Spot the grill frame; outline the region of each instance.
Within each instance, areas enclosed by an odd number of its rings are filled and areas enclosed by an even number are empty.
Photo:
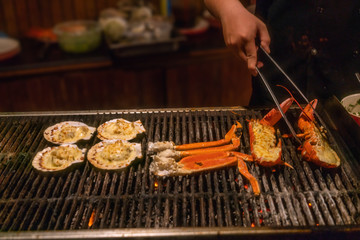
[[[262,236],[266,238],[273,236],[291,236],[300,237],[304,235],[313,234],[323,235],[331,233],[335,235],[339,234],[356,235],[359,233],[359,225],[347,225],[340,227],[331,226],[309,227],[280,227],[272,228],[263,226],[254,228],[246,227],[197,227],[177,227],[168,229],[164,228],[150,229],[152,228],[124,228],[124,226],[118,226],[122,229],[107,229],[75,230],[50,231],[11,232],[5,233],[0,239],[14,239],[19,238],[24,239],[43,239],[66,238],[72,239],[77,238],[116,238],[120,237],[135,238],[157,238],[161,237],[166,238],[173,237],[182,238],[191,237],[208,238],[226,237],[243,236]],[[104,116],[135,114],[164,114],[176,112],[186,114],[198,111],[212,112],[223,111],[244,111],[248,109],[240,107],[232,107],[230,108],[221,108],[173,109],[127,110],[121,111],[87,111],[44,113],[10,113],[0,115],[8,117],[12,116],[31,117],[35,117],[44,116],[42,117],[61,116],[64,118],[64,114],[68,116],[95,115],[102,114],[104,120]],[[175,136],[174,139],[163,139],[166,134],[167,129],[155,130],[160,132],[154,133],[156,140],[175,140],[175,142],[186,141],[188,137],[191,139],[196,139],[196,133],[190,131],[187,135],[194,135],[191,137],[187,136],[180,140],[181,136]],[[224,134],[217,133],[216,136],[206,136],[203,138],[217,138]],[[257,108],[254,112],[255,116],[258,112],[263,110]],[[226,129],[222,125],[222,133]],[[255,168],[251,170],[257,171]],[[155,124],[153,123],[145,123],[148,124]],[[96,140],[92,139],[93,143]],[[75,187],[70,185],[70,188]],[[360,191],[357,188],[357,193]]]

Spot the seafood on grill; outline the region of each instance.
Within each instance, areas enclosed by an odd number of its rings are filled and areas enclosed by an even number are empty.
[[[315,126],[314,121],[314,110],[316,107],[318,100],[316,99],[312,101],[305,107],[298,120],[298,126],[302,133],[296,135],[299,137],[304,139],[303,145],[299,147],[302,157],[306,160],[314,163],[319,166],[327,168],[337,168],[340,164],[340,159],[336,152],[332,149],[325,137],[324,132],[322,126],[320,129]]]
[[[72,144],[77,142],[80,140],[89,140],[92,136],[96,129],[97,128],[91,127],[81,122],[71,121],[66,121],[54,125],[47,128],[44,132],[44,138],[48,141],[55,144]]]
[[[97,130],[98,130],[98,138],[102,140],[132,140],[144,133],[145,133],[145,129],[140,120],[134,121],[136,122],[131,122],[121,118],[117,119],[114,119],[106,122],[99,126]]]
[[[165,150],[171,150],[174,156],[178,156],[179,158],[191,155],[199,154],[203,153],[205,147],[207,153],[212,152],[226,151],[230,151],[236,149],[240,146],[240,139],[236,135],[236,130],[243,127],[241,125],[238,121],[237,124],[232,125],[231,129],[229,131],[225,136],[224,139],[219,140],[215,141],[203,142],[194,143],[178,145],[175,145],[175,143],[170,141],[156,142],[148,142],[148,153],[152,154],[153,153],[161,152]]]
[[[95,167],[99,169],[108,170],[118,170],[123,169],[127,167],[131,164],[137,159],[141,159],[143,157],[140,143],[131,143],[127,141],[123,140],[109,140],[100,142],[92,147],[88,152],[87,157],[88,161]]]
[[[66,169],[70,167],[84,162],[84,160],[86,149],[79,149],[76,145],[72,144],[64,144],[59,146],[53,147],[48,147],[41,151],[37,153],[32,162],[33,167],[41,172],[58,172]]]
[[[274,126],[281,118],[281,114],[279,110],[274,108],[268,113],[260,120],[256,119],[251,119],[249,123],[250,147],[253,160],[262,166],[271,167],[277,165],[285,165],[292,168],[291,165],[281,160],[282,149],[281,148],[281,138],[276,145],[277,140],[276,138]],[[289,109],[295,99],[289,98],[280,104],[281,109],[285,113]]]
[[[185,175],[212,170],[218,169],[230,166],[238,166],[238,170],[244,177],[248,179],[256,196],[261,192],[257,180],[249,172],[245,162],[243,161],[252,161],[252,157],[246,154],[234,151],[240,146],[240,138],[236,134],[237,129],[242,128],[241,124],[238,121],[225,136],[225,138],[217,141],[194,143],[189,144],[177,145],[171,142],[166,142],[150,143],[147,150],[151,153],[157,152],[157,154],[153,156],[153,160],[150,166],[150,171],[157,176],[174,176]]]

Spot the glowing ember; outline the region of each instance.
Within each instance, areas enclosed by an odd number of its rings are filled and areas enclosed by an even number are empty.
[[[310,203],[307,204],[309,205],[307,206],[312,207],[312,204]]]
[[[261,217],[259,220],[260,224],[264,223],[263,222],[263,219]]]
[[[244,185],[244,188],[247,189],[248,189],[248,185]]]
[[[272,172],[276,172],[276,169],[272,169]]]
[[[159,186],[157,181],[155,181],[154,186],[156,190],[158,187]]]
[[[255,224],[253,223],[252,222],[251,227],[255,227]]]
[[[319,226],[319,223],[317,223],[316,226]]]
[[[89,220],[88,225],[90,227],[94,224],[95,214],[95,209],[94,209]]]

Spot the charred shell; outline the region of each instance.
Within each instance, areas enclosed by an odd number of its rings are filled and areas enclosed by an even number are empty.
[[[119,119],[114,119],[106,122],[99,126],[97,130],[98,130],[98,138],[102,140],[132,140],[145,133],[145,129],[140,120],[134,121],[136,122],[131,122],[121,118]]]
[[[103,141],[93,146],[88,152],[87,157],[88,161],[95,167],[99,169],[106,170],[119,170],[123,169],[127,167],[131,164],[137,159],[141,159],[143,157],[141,149],[141,143],[131,143],[127,141],[123,140],[109,140],[107,141]]]
[[[37,153],[34,158],[32,162],[32,166],[37,170],[43,173],[55,173],[62,172],[76,165],[81,164],[84,162],[85,155],[86,149],[79,149],[76,145],[70,144],[64,144],[59,146],[53,147],[48,147]]]
[[[92,136],[96,129],[97,128],[91,127],[81,122],[71,121],[65,121],[67,122],[62,122],[49,127],[44,131],[44,138],[48,141],[55,144],[72,144],[77,142],[80,140],[89,140]]]

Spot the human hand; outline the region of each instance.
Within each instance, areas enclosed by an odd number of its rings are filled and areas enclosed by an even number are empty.
[[[235,51],[236,55],[238,56],[246,62],[249,70],[253,76],[257,76],[256,66],[261,67],[263,63],[258,63],[257,58],[257,47],[255,42],[256,38],[259,38],[260,44],[266,52],[270,53],[269,43],[270,45],[270,37],[265,24],[259,19],[245,9],[239,1],[229,1],[227,5],[224,4],[218,12],[218,15],[222,24],[223,30],[223,34],[226,45]]]

